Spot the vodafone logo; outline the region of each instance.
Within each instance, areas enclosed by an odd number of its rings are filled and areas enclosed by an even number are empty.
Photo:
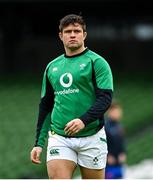
[[[65,74],[61,75],[60,79],[60,83],[63,87],[67,88],[71,86],[73,81],[73,78],[71,74],[69,73],[63,73]]]

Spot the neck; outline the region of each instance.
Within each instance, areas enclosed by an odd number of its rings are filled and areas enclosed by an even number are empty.
[[[65,49],[65,52],[67,56],[73,56],[79,54],[85,50],[86,49],[83,45],[83,47],[81,47],[77,49]]]

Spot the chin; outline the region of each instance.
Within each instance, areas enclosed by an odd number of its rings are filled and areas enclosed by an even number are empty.
[[[72,46],[68,48],[72,51],[74,51],[80,48],[81,47],[76,46]]]
[[[77,45],[74,45],[67,47],[72,50],[75,50],[80,49],[81,46]]]

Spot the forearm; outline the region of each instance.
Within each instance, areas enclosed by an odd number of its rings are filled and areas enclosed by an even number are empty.
[[[39,146],[43,147],[46,138],[48,134],[48,130],[50,126],[51,119],[51,112],[53,107],[54,95],[53,89],[48,79],[47,75],[46,74],[45,85],[45,93],[44,95],[41,99],[39,106],[39,111],[37,123],[36,133],[36,137],[35,146]]]
[[[81,116],[79,117],[84,123],[86,125],[98,119],[101,119],[102,118],[104,114],[110,106],[112,101],[112,97],[113,93],[112,90],[105,90],[97,89],[96,94],[96,98],[95,102],[88,111]]]
[[[46,116],[44,112],[43,116],[39,116],[37,125],[36,134],[35,146],[38,146],[43,147],[45,142],[46,137],[47,137],[50,124],[50,112],[47,113],[46,111]]]

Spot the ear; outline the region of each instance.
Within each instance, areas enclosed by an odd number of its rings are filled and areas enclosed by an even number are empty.
[[[62,42],[63,38],[62,33],[60,31],[59,33],[59,37],[61,40]]]
[[[87,32],[84,32],[84,40],[85,40],[87,36]]]

